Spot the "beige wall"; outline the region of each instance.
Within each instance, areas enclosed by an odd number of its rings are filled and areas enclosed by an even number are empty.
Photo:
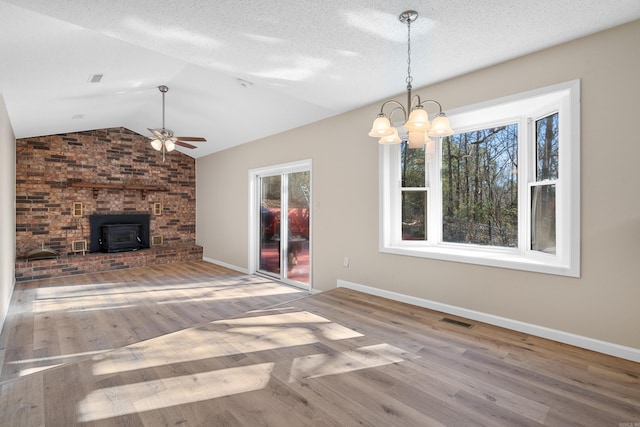
[[[248,266],[247,179],[249,169],[309,158],[313,160],[313,288],[320,290],[332,289],[339,279],[625,346],[640,349],[640,197],[638,172],[640,161],[640,138],[632,125],[638,122],[638,101],[640,93],[640,20],[620,27],[466,75],[417,91],[422,97],[439,99],[446,110],[575,79],[581,79],[582,257],[582,274],[580,279],[378,253],[378,145],[367,133],[379,107],[379,103],[281,134],[202,158],[197,161],[197,243],[203,245],[205,257],[243,268]],[[351,266],[345,269],[341,262],[346,255],[351,259]]]
[[[15,138],[2,95],[0,93],[0,208],[2,212],[0,216],[0,331],[5,319],[14,285],[15,243],[15,168]]]

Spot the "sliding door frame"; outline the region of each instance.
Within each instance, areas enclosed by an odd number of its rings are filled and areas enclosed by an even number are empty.
[[[248,268],[249,274],[255,274],[259,272],[260,240],[259,242],[260,230],[260,197],[261,193],[260,180],[262,177],[293,173],[298,172],[309,172],[310,185],[309,204],[309,283],[307,284],[301,282],[285,279],[281,282],[305,289],[311,292],[313,288],[312,281],[312,245],[312,236],[313,232],[312,221],[312,198],[313,186],[312,159],[307,159],[299,161],[263,167],[249,170],[249,174],[248,178],[249,186],[248,216],[249,222],[248,226],[249,230],[248,235],[249,239],[248,252]],[[285,276],[281,272],[281,277]]]

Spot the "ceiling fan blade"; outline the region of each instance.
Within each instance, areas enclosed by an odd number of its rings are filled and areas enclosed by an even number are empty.
[[[206,142],[206,139],[202,137],[176,137],[180,140],[184,141],[201,142]]]
[[[177,145],[186,148],[190,149],[194,149],[197,148],[196,146],[189,144],[185,142],[183,142],[179,140],[177,140],[176,142],[175,140],[175,145]]]

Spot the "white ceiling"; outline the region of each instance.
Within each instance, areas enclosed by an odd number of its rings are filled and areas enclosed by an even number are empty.
[[[166,96],[166,126],[180,136],[202,136],[209,140],[194,150],[180,150],[198,157],[325,118],[404,92],[407,69],[407,27],[396,18],[403,10],[414,9],[421,15],[412,26],[412,74],[417,88],[640,18],[640,0],[450,0],[437,2],[426,0],[251,0],[115,0],[91,1],[69,0],[0,0],[0,88],[17,138],[122,126],[147,136],[147,128],[160,128],[162,120],[161,95],[156,86],[164,84],[170,88]],[[92,74],[105,74],[99,84],[87,82]]]

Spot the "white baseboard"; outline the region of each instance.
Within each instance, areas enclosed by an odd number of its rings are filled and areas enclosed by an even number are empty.
[[[509,329],[594,351],[633,361],[640,362],[640,349],[620,345],[549,328],[502,317],[463,308],[433,301],[359,284],[337,279],[337,286],[385,298],[466,318]]]
[[[249,274],[249,271],[245,268],[243,268],[230,264],[217,260],[206,257],[203,257],[203,261],[222,266],[223,267],[228,268],[232,270],[237,271],[244,274]]]

